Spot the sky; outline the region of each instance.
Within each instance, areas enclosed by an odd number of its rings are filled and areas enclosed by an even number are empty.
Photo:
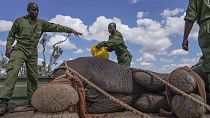
[[[117,30],[121,32],[129,50],[133,56],[132,63],[132,67],[150,70],[162,73],[168,73],[179,67],[186,66],[190,66],[194,65],[202,54],[197,42],[198,30],[198,26],[195,22],[189,37],[189,51],[184,51],[181,46],[183,37],[184,25],[184,18],[188,3],[188,0],[1,0],[0,6],[1,10],[0,15],[0,52],[4,54],[7,36],[12,25],[16,18],[27,15],[26,5],[31,1],[32,1],[38,4],[40,10],[39,15],[40,19],[70,27],[78,31],[83,33],[83,37],[78,37],[71,35],[68,40],[58,45],[64,50],[60,58],[58,60],[58,65],[64,61],[82,57],[91,56],[90,50],[91,46],[100,42],[108,40],[109,33],[108,32],[107,27],[110,22],[115,22],[117,25]],[[48,63],[51,52],[53,44],[65,39],[67,35],[66,33],[47,33],[47,42],[46,53]],[[42,54],[42,47],[39,43],[38,47],[39,53],[38,61],[39,65],[43,59]],[[111,51],[109,59],[113,61],[117,62],[116,56],[114,52]]]

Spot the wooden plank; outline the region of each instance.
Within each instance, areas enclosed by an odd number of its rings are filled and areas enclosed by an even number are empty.
[[[43,113],[39,112],[32,113],[34,112],[30,111],[28,112],[23,112],[11,113],[4,115],[6,116],[0,117],[3,118],[47,118],[45,114],[44,116]],[[111,113],[106,114],[112,118],[141,118],[141,116],[138,116],[131,112],[127,111],[123,112],[119,112]],[[78,118],[74,116],[76,115],[68,115],[72,113],[70,113],[67,111],[61,113],[64,115],[59,115],[56,117],[61,118]],[[178,118],[176,117],[161,117],[157,115],[159,114],[150,114],[148,115],[152,118]],[[210,118],[210,114],[206,114],[201,118]],[[52,114],[52,113],[46,113],[48,114]],[[54,114],[56,113],[53,113],[53,115]]]

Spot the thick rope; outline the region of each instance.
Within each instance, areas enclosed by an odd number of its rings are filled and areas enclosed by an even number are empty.
[[[166,85],[171,89],[186,97],[195,102],[204,107],[209,111],[210,111],[210,106],[207,104],[201,101],[200,101],[188,94],[174,86],[161,78],[149,71],[145,70],[141,70],[141,71],[146,73],[150,75],[151,76],[155,77],[156,78],[161,82]]]
[[[68,69],[66,69],[65,73],[62,75],[56,78],[52,81],[50,83],[68,84],[69,85],[73,87],[78,93],[79,97],[79,102],[77,104],[69,106],[68,110],[69,110],[70,113],[74,112],[78,113],[80,118],[87,118],[85,114],[86,113],[85,102],[85,92],[84,87],[82,81],[82,80],[75,76],[70,73]]]
[[[67,66],[66,62],[64,62],[66,66],[62,66],[58,68],[61,69],[67,69],[65,73],[65,75],[57,77],[60,78],[65,77],[71,74],[78,77],[80,79],[88,84],[102,94],[107,97],[114,102],[118,104],[124,108],[137,114],[138,115],[143,117],[144,118],[150,118],[149,115],[142,112],[134,108],[119,100],[114,97],[100,88],[98,87],[87,79],[82,76],[74,70],[71,68]]]

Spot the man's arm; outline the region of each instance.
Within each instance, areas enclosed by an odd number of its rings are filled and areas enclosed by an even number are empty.
[[[198,19],[199,13],[198,15],[200,8],[198,8],[198,2],[200,1],[196,0],[189,0],[188,7],[186,12],[186,16],[184,18],[185,22],[184,33],[182,45],[182,48],[187,51],[188,51],[188,43],[189,45],[188,37],[191,30],[195,21]],[[202,7],[201,5],[200,7]]]
[[[43,21],[43,32],[61,32],[72,33],[76,36],[82,35],[82,33],[78,32],[73,29],[69,27],[63,26],[58,24],[52,23],[45,21]]]
[[[193,26],[193,22],[186,20],[185,21],[184,34],[183,39],[182,48],[187,51],[188,51],[188,42],[189,44],[188,37],[190,32]]]
[[[97,48],[103,47],[101,46],[107,47],[107,48],[109,52],[112,51],[113,51],[114,47],[120,44],[121,42],[122,44],[122,36],[118,34],[112,37],[112,38],[107,41],[103,41],[98,44],[97,43]]]
[[[111,40],[107,41],[103,41],[97,44],[96,47],[97,48],[106,47],[108,52],[109,52],[113,51],[113,47],[114,47],[116,43],[113,41],[109,41]]]
[[[16,34],[18,30],[16,29],[18,29],[18,25],[17,21],[15,21],[12,26],[11,30],[10,30],[7,38],[6,49],[5,53],[6,57],[10,58],[10,55],[12,51],[12,44],[14,43],[15,39],[15,34]]]

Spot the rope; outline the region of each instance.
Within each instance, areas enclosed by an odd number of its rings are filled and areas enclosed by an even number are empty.
[[[80,118],[86,118],[85,115],[86,111],[85,104],[85,92],[83,84],[81,80],[82,79],[80,79],[76,76],[72,75],[68,69],[66,69],[65,73],[63,75],[59,76],[49,83],[52,83],[67,84],[73,87],[78,93],[79,97],[79,102],[76,104],[69,106],[68,111],[69,109],[70,114],[71,113],[75,112],[78,113]],[[65,62],[65,66],[67,66],[66,64]]]
[[[204,107],[209,111],[210,111],[210,106],[207,104],[203,102],[196,99],[190,95],[181,90],[167,82],[161,78],[154,74],[149,71],[145,70],[140,70],[143,72],[147,73],[152,76],[153,76],[159,80],[161,82],[166,85],[171,89],[186,97],[195,102]]]
[[[114,97],[100,88],[98,87],[87,79],[82,76],[71,68],[67,66],[66,62],[64,62],[65,64],[65,66],[62,66],[58,68],[61,69],[67,69],[65,73],[66,74],[65,77],[66,76],[70,75],[70,73],[75,76],[77,77],[88,84],[102,94],[107,97],[114,102],[118,104],[124,108],[137,114],[138,115],[143,117],[144,118],[150,118],[149,115],[137,110],[137,109],[134,108],[119,100]],[[57,78],[61,78],[65,76],[63,76],[60,76]]]

